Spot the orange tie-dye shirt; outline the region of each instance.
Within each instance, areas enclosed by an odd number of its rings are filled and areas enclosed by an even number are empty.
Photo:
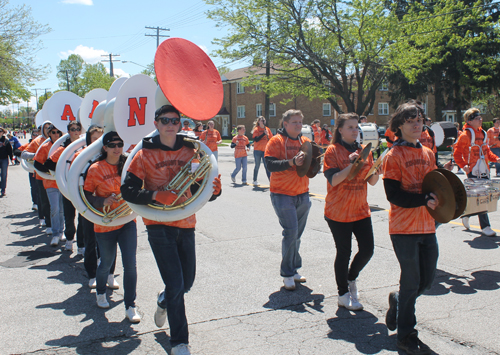
[[[298,176],[296,170],[296,166],[291,166],[290,168],[284,171],[276,172],[271,172],[270,187],[270,192],[292,196],[296,196],[309,191],[309,179],[307,176],[301,177]],[[303,142],[311,140],[305,137],[300,137],[296,140],[292,139],[281,134],[278,134],[272,137],[266,147],[265,157],[273,157],[279,160],[292,159],[298,152]]]
[[[113,194],[120,195],[121,177],[118,173],[118,166],[110,164],[104,160],[102,160],[91,165],[88,170],[84,185],[84,190],[96,195],[96,196],[106,198]],[[97,224],[94,224],[94,231],[97,233],[103,233],[113,231],[122,228],[122,225],[116,226],[105,226]],[[110,207],[110,212],[126,202],[123,199],[118,202],[113,203]]]
[[[159,149],[141,149],[134,157],[127,171],[144,181],[144,189],[151,191],[162,191],[166,190],[169,183],[189,160],[190,160],[194,153],[194,149],[184,146],[180,149],[175,151],[166,151]],[[144,225],[166,225],[181,228],[195,228],[196,220],[195,214],[194,214],[182,220],[171,222],[159,222],[152,220],[143,217]],[[186,193],[187,198],[192,197],[189,188]]]
[[[221,140],[221,137],[219,132],[215,129],[211,131],[208,129],[201,133],[200,140],[205,143],[212,152],[218,151],[217,142]]]
[[[234,156],[235,158],[239,158],[247,156],[247,145],[250,143],[248,139],[245,135],[238,135],[234,137],[233,136],[232,143],[236,144],[235,148],[234,149]]]
[[[259,126],[254,129],[252,137],[254,138],[259,136],[263,134],[265,129],[267,133],[267,137],[265,134],[259,141],[254,141],[254,151],[256,150],[261,151],[265,151],[265,149],[269,140],[269,139],[273,137],[271,130],[267,127],[262,128]]]
[[[426,174],[437,168],[434,154],[428,147],[416,148],[396,145],[386,154],[383,165],[384,179],[391,179],[401,182],[401,189],[408,192],[421,194],[423,180]],[[389,234],[428,234],[435,233],[435,221],[428,212],[425,206],[413,208],[405,208],[397,206],[391,203],[389,215]]]
[[[500,146],[500,129],[498,129],[494,127],[488,129],[487,134],[488,140],[488,144],[490,147],[491,148],[499,148]]]
[[[437,149],[434,141],[434,137],[430,135],[426,128],[425,130],[423,130],[420,139],[419,137],[419,142],[424,146],[430,149],[435,153],[437,152]]]
[[[390,143],[387,139],[392,140],[390,141],[395,142],[398,138],[392,130],[388,129],[387,129],[384,135],[385,135],[388,149],[389,148],[392,147],[393,143]]]
[[[49,151],[53,144],[50,140],[47,144],[45,144],[38,149],[36,154],[34,158],[34,160],[42,164],[44,164],[48,158]],[[59,189],[55,180],[51,180],[40,178],[38,179],[43,180],[43,185],[45,189],[52,188],[54,188]]]
[[[371,151],[368,158],[359,173],[350,181],[346,179],[334,187],[327,181],[327,195],[325,201],[325,216],[331,220],[345,223],[357,221],[371,216],[370,209],[367,200],[367,183],[364,178],[373,164],[373,159]],[[327,148],[324,158],[324,171],[333,168],[337,168],[343,171],[350,163],[349,156],[351,153],[339,143],[335,143]],[[358,154],[361,150],[362,149],[358,149]]]

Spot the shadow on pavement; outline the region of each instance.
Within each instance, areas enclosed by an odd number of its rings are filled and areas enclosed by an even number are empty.
[[[269,295],[269,301],[263,305],[264,308],[275,309],[281,309],[289,307],[294,307],[290,310],[297,312],[307,312],[309,307],[319,312],[323,312],[323,305],[324,295],[320,294],[312,294],[312,290],[302,284],[296,283],[296,291],[288,291],[283,287],[278,291]]]
[[[470,277],[452,274],[438,269],[437,271],[434,283],[431,289],[424,294],[434,296],[444,295],[452,292],[458,294],[474,294],[479,290],[488,291],[500,289],[500,272],[497,271],[487,270],[476,271],[472,273]]]
[[[471,233],[479,235],[471,240],[464,240],[465,243],[469,244],[470,247],[476,249],[488,250],[489,249],[496,249],[500,247],[500,238],[498,237],[488,237],[482,234],[481,232],[477,231],[468,231],[464,229],[464,231]]]
[[[158,332],[154,333],[155,337],[155,341],[160,345],[161,345],[167,354],[171,354],[170,338],[166,333],[165,331],[160,331],[162,332]]]

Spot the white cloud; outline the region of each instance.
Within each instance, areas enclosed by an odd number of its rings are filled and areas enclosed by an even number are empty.
[[[85,5],[92,6],[93,4],[93,0],[62,0],[61,3],[68,4],[72,4]]]
[[[107,51],[81,45],[79,45],[73,50],[69,50],[66,52],[60,52],[59,55],[61,59],[66,59],[72,54],[78,54],[83,58],[85,62],[90,64],[94,64],[104,59],[110,59],[102,57],[102,55],[107,55],[108,53]]]
[[[131,75],[123,70],[115,67],[115,63],[114,65],[113,72],[115,77],[125,77],[129,78]],[[109,74],[109,63],[107,63],[106,70]]]

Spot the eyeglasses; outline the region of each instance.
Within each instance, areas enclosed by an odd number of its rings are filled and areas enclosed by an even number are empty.
[[[81,128],[77,127],[79,128],[70,128],[69,131],[72,132],[76,132],[76,131],[80,132],[81,130]]]
[[[124,143],[122,142],[118,142],[120,143],[108,143],[106,146],[109,148],[116,148],[114,147],[122,148],[124,147]]]
[[[187,122],[184,122],[184,125],[189,125],[189,122],[185,121]]]
[[[180,123],[180,118],[175,118],[161,117],[157,119],[164,125],[171,123],[174,125],[176,125]]]

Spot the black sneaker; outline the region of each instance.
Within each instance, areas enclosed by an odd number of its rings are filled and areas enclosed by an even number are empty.
[[[397,291],[394,291],[389,294],[389,308],[386,314],[386,320],[385,320],[387,328],[392,331],[396,330],[397,326],[397,318],[398,300],[398,296],[399,296]]]
[[[431,349],[418,338],[418,332],[415,330],[402,340],[397,342],[397,347],[402,350],[406,351],[410,355],[424,355],[431,354]]]

